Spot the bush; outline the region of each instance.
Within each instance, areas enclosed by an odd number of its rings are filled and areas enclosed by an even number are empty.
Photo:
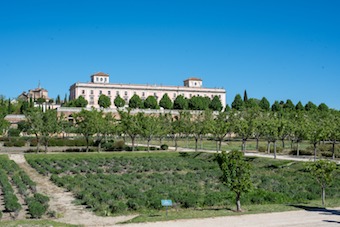
[[[47,211],[47,208],[37,200],[33,198],[31,198],[27,200],[28,208],[28,212],[31,214],[32,218],[41,218],[43,214]]]
[[[160,148],[162,149],[160,150],[168,150],[168,145],[166,144],[162,144]]]
[[[19,137],[21,131],[19,129],[11,128],[8,130],[8,136],[11,137]]]

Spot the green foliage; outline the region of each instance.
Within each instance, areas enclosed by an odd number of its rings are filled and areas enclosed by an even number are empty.
[[[207,97],[197,96],[193,96],[192,98],[188,100],[188,108],[191,110],[206,110],[208,109],[211,102],[211,100]]]
[[[318,107],[318,110],[321,111],[328,111],[329,109],[329,108],[325,103],[321,103]]]
[[[165,93],[162,97],[159,102],[159,106],[165,109],[172,109],[173,105],[172,101],[169,97],[167,93]]]
[[[128,211],[146,211],[156,209],[163,209],[160,204],[160,200],[166,198],[172,199],[179,206],[192,208],[196,207],[209,208],[224,207],[232,203],[233,193],[224,185],[220,183],[221,172],[213,154],[189,152],[185,153],[172,153],[161,152],[157,153],[107,153],[39,155],[25,155],[30,165],[45,175],[51,175],[51,180],[57,185],[65,188],[73,192],[79,203],[84,205],[102,215],[116,214]],[[319,198],[320,189],[310,176],[309,172],[305,171],[304,163],[298,162],[249,157],[243,160],[252,166],[251,180],[254,186],[252,191],[243,194],[240,201],[244,204],[250,204],[297,203]],[[328,191],[330,198],[340,197],[340,177],[339,170],[335,170],[333,185]]]
[[[133,109],[143,108],[143,102],[141,98],[136,94],[135,94],[130,98],[129,103],[129,107]]]
[[[243,157],[243,153],[235,150],[227,154],[224,150],[222,153],[217,154],[216,160],[222,172],[221,181],[232,191],[236,194],[236,198],[237,210],[240,211],[240,199],[242,194],[248,192],[253,188],[250,173],[251,167],[249,162],[245,161]]]
[[[310,101],[305,105],[304,109],[307,111],[312,111],[317,109],[317,106],[313,103]]]
[[[159,109],[158,102],[157,104],[157,99],[153,96],[148,96],[144,101],[144,108],[149,109]]]
[[[184,110],[188,109],[188,101],[183,95],[179,95],[179,97],[178,95],[174,101],[173,108],[174,109],[180,110]]]
[[[237,94],[234,99],[234,100],[231,105],[231,108],[237,110],[243,110],[244,106],[244,100],[243,102],[242,98],[240,94]]]
[[[66,102],[66,95],[65,98],[63,106],[68,107],[80,107],[84,108],[88,105],[88,101],[82,96],[80,96],[76,99],[72,100],[68,102]]]
[[[222,111],[223,107],[220,99],[218,96],[214,96],[209,105],[209,108],[214,111]]]
[[[300,100],[296,105],[295,108],[295,110],[299,111],[303,111],[304,110],[304,106],[302,104]]]
[[[322,204],[324,207],[325,203],[325,188],[332,182],[333,178],[333,174],[335,171],[337,167],[335,162],[328,161],[324,160],[319,160],[314,162],[310,162],[306,164],[306,170],[310,172],[310,174],[314,177],[321,187],[322,189]]]
[[[161,150],[168,150],[168,145],[167,144],[163,144],[160,146]]]
[[[114,103],[117,108],[124,107],[125,105],[125,100],[118,95],[117,95],[115,99],[114,98]]]
[[[102,93],[99,97],[98,101],[98,105],[103,108],[109,108],[111,105],[111,101],[110,97],[107,96],[103,94]]]
[[[37,100],[36,98],[36,103],[41,105],[42,104],[46,102],[46,99],[44,98],[38,98]]]
[[[287,99],[285,104],[283,106],[284,109],[289,111],[293,111],[295,109],[295,105],[293,103],[290,99]]]
[[[278,101],[275,101],[272,106],[271,109],[273,112],[278,112],[282,111],[283,107]]]

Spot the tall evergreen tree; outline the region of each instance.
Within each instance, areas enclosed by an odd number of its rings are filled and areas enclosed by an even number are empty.
[[[244,93],[244,97],[243,101],[246,103],[248,100],[247,91],[245,89]]]
[[[235,97],[233,103],[232,101],[232,106],[231,104],[232,109],[239,110],[243,110],[244,106],[244,101],[242,99],[240,94],[237,94]]]
[[[159,103],[159,106],[164,108],[165,109],[172,109],[173,105],[173,104],[167,93],[165,93],[162,97]]]

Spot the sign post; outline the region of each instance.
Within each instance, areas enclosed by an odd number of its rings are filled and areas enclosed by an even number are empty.
[[[168,207],[171,206],[172,206],[172,200],[161,200],[161,205],[166,207],[166,217],[168,217]]]

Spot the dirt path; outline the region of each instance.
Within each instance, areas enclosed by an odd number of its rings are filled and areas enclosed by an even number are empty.
[[[200,219],[180,220],[164,222],[129,224],[122,226],[125,227],[156,227],[160,226],[165,227],[202,227],[211,226],[218,227],[222,226],[229,227],[307,227],[339,227],[340,223],[340,209],[317,209],[315,210],[307,208],[304,210],[283,212],[260,214],[243,215]]]
[[[97,216],[92,213],[81,206],[76,206],[71,202],[75,199],[70,192],[66,192],[63,188],[58,187],[50,181],[48,177],[40,175],[37,171],[30,166],[26,161],[23,154],[9,154],[9,158],[17,163],[29,176],[37,185],[37,191],[44,194],[48,195],[50,199],[49,205],[51,210],[56,211],[57,214],[61,216],[61,217],[55,220],[60,222],[88,226],[112,226],[116,223],[128,220],[135,216],[104,217]]]

